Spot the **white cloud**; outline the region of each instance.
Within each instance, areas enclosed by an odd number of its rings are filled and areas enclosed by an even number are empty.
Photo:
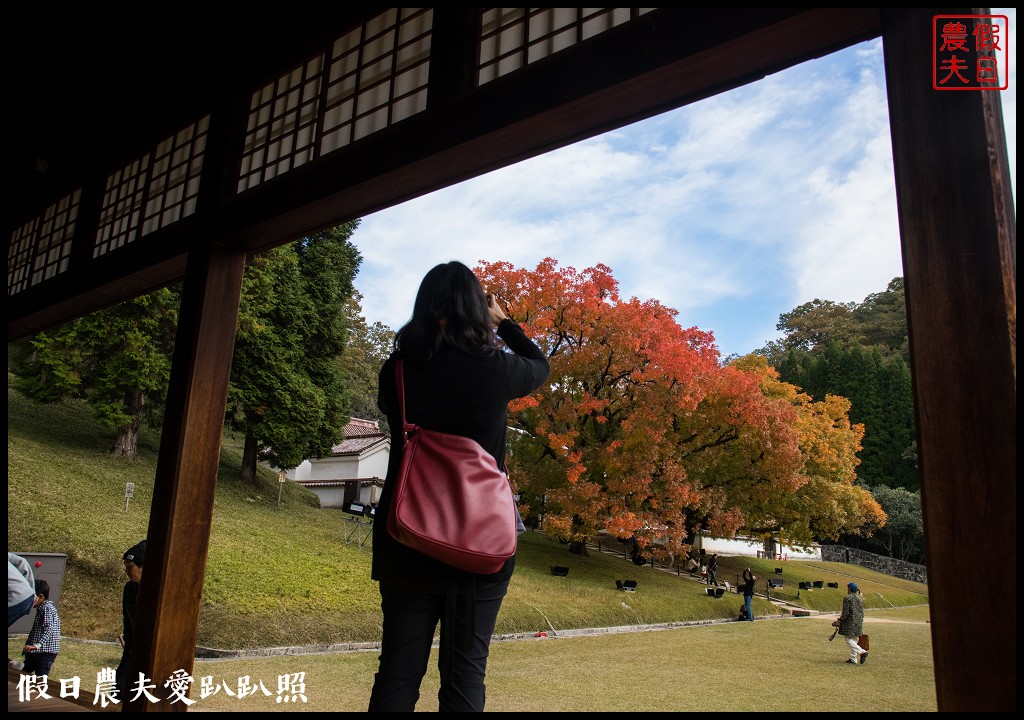
[[[746,353],[777,337],[777,316],[813,298],[859,302],[902,273],[888,119],[880,39],[800,65],[739,89],[488,174],[366,217],[353,238],[365,258],[357,281],[367,319],[397,328],[408,319],[419,282],[432,265],[454,259],[472,266],[481,260],[502,260],[531,269],[547,255],[579,269],[602,263],[611,267],[625,297],[654,298],[679,311],[679,323],[714,332],[723,354]],[[1015,55],[1011,61],[1011,90],[1002,94],[1011,161],[1015,167]]]

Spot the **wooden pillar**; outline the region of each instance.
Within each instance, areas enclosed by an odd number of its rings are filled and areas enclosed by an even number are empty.
[[[150,516],[146,562],[140,587],[133,652],[128,677],[137,679],[141,671],[156,688],[150,691],[162,701],[150,704],[143,695],[137,702],[129,702],[131,695],[123,699],[124,711],[184,711],[188,707],[181,701],[171,703],[163,682],[179,669],[192,674],[225,411],[245,257],[245,253],[206,245],[189,253]]]
[[[987,14],[986,9],[883,9],[882,29],[904,266],[916,411],[938,709],[942,711],[1008,711],[1016,709],[1016,542],[1015,219],[998,91],[939,91],[932,89],[932,17],[937,14]]]

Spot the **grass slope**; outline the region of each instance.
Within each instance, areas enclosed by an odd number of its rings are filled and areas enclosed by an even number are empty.
[[[241,440],[228,435],[224,439],[198,638],[200,646],[228,649],[376,641],[380,634],[379,595],[369,576],[370,554],[347,541],[340,511],[319,508],[316,497],[299,486],[285,484],[279,508],[276,475],[262,470],[255,488],[239,483]],[[8,548],[13,551],[66,553],[69,559],[60,609],[63,635],[73,638],[111,640],[120,632],[120,591],[125,580],[120,558],[124,550],[146,535],[159,435],[151,429],[143,430],[137,464],[109,456],[113,435],[98,428],[82,402],[37,405],[9,387]],[[703,585],[650,566],[637,567],[626,561],[618,546],[585,557],[568,554],[567,547],[536,532],[522,536],[516,571],[497,623],[500,634],[734,618],[741,600],[736,594],[717,599],[706,597]],[[920,605],[927,602],[926,588],[851,565],[791,561],[783,564],[784,587],[772,591],[773,596],[817,611],[838,612],[848,579],[857,579],[869,609]],[[781,563],[740,557],[720,557],[719,580],[733,580],[747,565],[758,575],[760,587]],[[837,581],[841,588],[797,592],[799,581]],[[760,596],[754,603],[755,615],[779,614],[776,607]],[[640,586],[635,594],[615,590],[616,579],[636,579]],[[124,483],[135,482],[135,495],[125,511]],[[551,576],[550,565],[569,566],[568,577]]]

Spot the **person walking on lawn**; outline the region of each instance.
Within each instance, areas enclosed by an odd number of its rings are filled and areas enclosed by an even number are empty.
[[[833,624],[844,637],[850,649],[850,656],[846,662],[850,664],[865,664],[868,658],[868,651],[858,644],[862,633],[864,616],[864,602],[856,582],[849,582],[848,587],[848,593],[843,599],[841,616]]]

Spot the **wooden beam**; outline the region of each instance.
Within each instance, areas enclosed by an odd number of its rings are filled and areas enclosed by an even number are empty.
[[[175,281],[170,261],[193,236],[204,235],[257,252],[405,201],[452,184],[750,82],[770,73],[878,35],[878,8],[705,9],[698,15],[686,10],[661,8],[579,45],[479,87],[471,85],[476,65],[466,66],[475,51],[476,10],[437,9],[438,45],[434,46],[427,110],[238,195],[226,192],[235,173],[248,119],[235,100],[226,106],[222,100],[212,114],[211,142],[226,134],[205,161],[203,180],[203,199],[210,198],[209,180],[216,177],[216,194],[193,216],[156,231],[111,254],[121,277],[144,276],[148,291]],[[60,323],[122,297],[112,299],[98,260],[8,298],[8,341]]]
[[[904,266],[916,410],[937,697],[940,711],[1011,711],[1016,709],[1016,541],[1015,218],[998,94],[994,91],[939,91],[932,89],[932,17],[937,14],[978,14],[979,10],[942,8],[884,11],[882,28]]]
[[[401,123],[232,199],[222,210],[223,236],[253,251],[264,250],[267,242],[281,242],[409,200],[427,193],[748,83],[780,70],[878,35],[880,22],[877,8],[819,8],[763,11],[740,9],[718,12],[708,31],[692,37],[695,18],[685,10],[661,9],[575,48],[458,96],[448,93],[442,108],[432,108]]]
[[[162,684],[178,669],[192,674],[226,403],[245,257],[243,253],[207,243],[196,243],[187,266],[150,517],[146,564],[140,588],[133,653],[128,669],[130,679],[142,673],[155,684],[158,697],[169,697]],[[187,709],[183,702],[148,703],[144,695],[136,702],[125,702],[125,711],[171,711]]]

